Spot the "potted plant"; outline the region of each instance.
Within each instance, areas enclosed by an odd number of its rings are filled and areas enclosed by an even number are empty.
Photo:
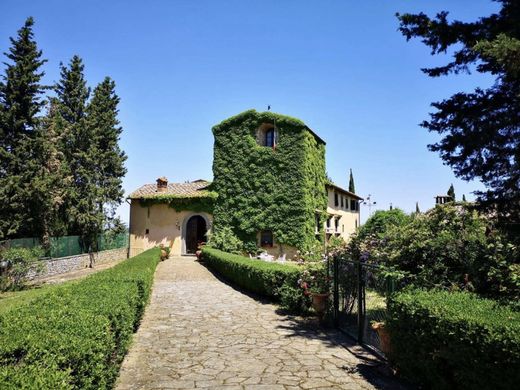
[[[302,276],[299,282],[304,291],[304,295],[310,295],[313,309],[317,313],[320,320],[323,319],[328,307],[328,300],[330,295],[331,279],[327,274],[326,266],[324,262],[317,262],[306,267],[306,269],[302,272]]]
[[[386,355],[391,352],[390,335],[386,326],[386,323],[383,321],[372,321],[371,324],[371,328],[377,332],[380,342],[380,348],[382,352]]]
[[[207,243],[203,242],[198,242],[197,249],[197,251],[195,253],[197,260],[201,260],[202,251],[202,247]]]
[[[170,249],[169,247],[165,247],[162,243],[160,246],[161,251],[160,254],[160,260],[163,261],[169,258],[170,254]]]

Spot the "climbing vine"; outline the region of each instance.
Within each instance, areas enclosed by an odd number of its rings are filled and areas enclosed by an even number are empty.
[[[211,214],[213,214],[215,202],[217,198],[217,193],[213,191],[201,191],[195,195],[190,195],[154,194],[153,196],[140,198],[139,202],[142,207],[148,207],[155,204],[166,204],[178,212],[182,211],[205,212]]]
[[[255,246],[257,233],[262,230],[271,230],[278,243],[295,247],[301,250],[308,250],[315,246],[320,236],[315,235],[316,211],[325,212],[327,203],[325,184],[326,180],[325,167],[325,144],[307,128],[305,124],[297,119],[268,112],[259,113],[254,110],[249,110],[226,120],[212,128],[215,139],[213,169],[214,177],[213,188],[218,194],[213,213],[215,230],[228,226],[243,241],[246,247]],[[276,148],[257,145],[256,130],[266,123],[275,125],[278,134]]]

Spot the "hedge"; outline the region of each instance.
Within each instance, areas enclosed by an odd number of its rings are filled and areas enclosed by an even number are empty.
[[[208,247],[204,247],[202,251],[203,259],[208,267],[220,275],[225,279],[246,290],[257,294],[279,300],[280,298],[281,289],[285,287],[296,287],[300,275],[300,271],[297,266],[292,265],[266,262],[261,260],[251,259],[238,255],[232,254]]]
[[[492,300],[480,298],[473,294],[460,292],[409,290],[395,295],[389,301],[387,322],[391,340],[391,349],[390,358],[401,374],[412,381],[433,389],[512,389],[517,387],[520,382],[520,313],[503,306],[499,306]]]
[[[159,249],[151,249],[108,270],[97,273],[83,280],[56,288],[25,305],[16,307],[0,316],[0,388],[104,389],[112,387],[117,377],[120,365],[127,351],[133,333],[137,329],[150,293],[155,268],[159,259]]]

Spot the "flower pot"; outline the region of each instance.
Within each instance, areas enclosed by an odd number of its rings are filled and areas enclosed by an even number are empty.
[[[162,261],[168,258],[168,254],[166,250],[162,249],[161,250],[160,258],[161,260]]]
[[[378,335],[380,342],[380,348],[382,352],[386,355],[391,352],[390,335],[387,328],[386,329],[386,324],[383,322],[375,322],[371,324],[372,329],[376,331]]]
[[[312,296],[312,306],[320,318],[322,318],[327,310],[327,305],[329,294],[327,293],[314,293],[310,296]]]

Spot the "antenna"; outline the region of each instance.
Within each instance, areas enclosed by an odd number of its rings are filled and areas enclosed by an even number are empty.
[[[376,201],[372,201],[372,196],[373,195],[369,194],[366,199],[363,203],[364,205],[368,205],[369,211],[369,217],[371,216],[372,212],[371,210],[373,205],[376,205],[377,203]]]

